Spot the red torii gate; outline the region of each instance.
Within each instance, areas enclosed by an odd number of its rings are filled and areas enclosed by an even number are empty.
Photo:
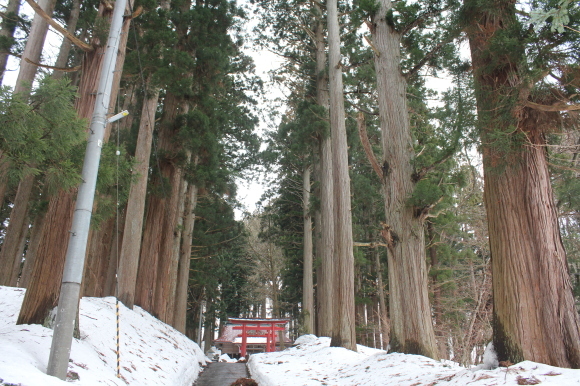
[[[241,335],[242,341],[240,352],[241,356],[246,357],[247,339],[249,337],[266,337],[266,352],[273,352],[276,348],[276,333],[279,331],[285,331],[285,326],[289,321],[289,319],[255,319],[233,318],[228,318],[228,321],[233,324],[241,324],[241,326],[234,326],[233,329],[242,331]],[[265,330],[265,333],[258,333]],[[250,334],[251,331],[255,333]]]

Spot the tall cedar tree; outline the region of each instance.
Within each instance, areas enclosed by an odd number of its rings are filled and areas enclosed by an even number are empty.
[[[64,259],[69,238],[68,232],[71,226],[74,207],[74,198],[76,194],[76,188],[65,191],[60,191],[50,198],[47,211],[44,220],[38,247],[34,248],[37,254],[32,271],[30,285],[26,293],[17,323],[24,324],[43,323],[50,310],[57,304],[64,265]],[[79,117],[90,120],[92,116],[96,96],[95,92],[98,82],[104,51],[104,41],[95,36],[92,42],[93,49],[85,54],[82,67],[82,73],[75,106]],[[108,20],[112,11],[101,4],[99,11],[99,17],[103,20]],[[102,38],[106,40],[106,34]]]
[[[334,254],[333,258],[334,270],[333,286],[335,295],[334,312],[334,324],[332,329],[331,346],[347,348],[356,352],[354,288],[354,265],[350,185],[348,161],[348,151],[345,120],[340,41],[337,0],[328,0],[327,8],[329,80],[330,108],[329,112],[332,143],[332,158],[334,198]]]
[[[474,74],[483,158],[485,186],[484,196],[489,226],[489,237],[492,260],[494,345],[500,361],[519,362],[523,360],[530,360],[560,367],[580,368],[580,318],[575,306],[565,253],[560,234],[547,160],[546,143],[546,131],[554,125],[554,113],[539,110],[537,103],[543,92],[533,93],[534,80],[530,75],[525,52],[526,32],[516,16],[516,1],[479,0],[464,0],[464,19],[470,22],[466,28],[469,38]],[[554,96],[544,92],[543,104],[555,103]],[[556,43],[563,43],[565,36],[556,36]]]
[[[390,0],[379,0],[369,7],[372,22],[370,26],[375,56],[379,118],[382,135],[383,155],[381,176],[385,201],[386,222],[382,231],[388,245],[388,254],[391,325],[391,350],[439,358],[432,323],[427,284],[426,252],[424,234],[424,221],[430,209],[417,207],[410,202],[416,185],[430,168],[424,168],[423,172],[415,170],[413,146],[407,102],[407,79],[415,73],[435,55],[445,43],[443,39],[407,73],[403,73],[401,52],[403,40],[415,28],[424,24],[432,17],[440,14],[447,4],[436,7],[430,4],[423,9],[415,9],[415,20],[403,25],[397,25],[396,16],[399,12]],[[397,3],[402,8],[407,4]],[[420,6],[414,3],[411,8]]]
[[[260,28],[256,30],[258,36],[256,41],[284,58],[285,62],[276,72],[276,80],[284,83],[293,90],[290,98],[291,110],[289,116],[296,114],[295,121],[306,145],[298,153],[309,154],[308,162],[312,165],[313,193],[311,209],[314,213],[314,230],[313,241],[318,268],[316,272],[316,323],[316,333],[321,336],[330,336],[332,332],[332,307],[333,291],[332,287],[333,269],[332,260],[334,245],[334,215],[331,140],[328,128],[328,107],[329,103],[325,32],[325,7],[318,2],[310,2],[302,0],[280,0],[276,1],[255,1],[262,9]],[[303,288],[305,299],[309,297],[309,288]],[[309,287],[308,278],[304,277],[304,286]],[[310,148],[314,143],[316,148]],[[308,316],[303,321],[308,322]]]

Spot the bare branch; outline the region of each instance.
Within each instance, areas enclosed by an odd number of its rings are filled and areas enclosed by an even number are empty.
[[[451,7],[446,7],[441,9],[432,11],[426,12],[419,16],[412,22],[403,28],[401,35],[403,35],[423,23],[428,19],[438,15],[445,11],[449,9]]]
[[[355,242],[354,241],[353,246],[360,247],[367,247],[371,248],[382,247],[388,247],[388,245],[384,243],[374,242]]]
[[[541,111],[550,112],[574,111],[580,110],[580,104],[576,104],[570,105],[563,103],[559,103],[551,105],[544,105],[536,103],[529,101],[524,101],[524,105],[533,109]]]
[[[34,62],[27,58],[24,58],[25,61],[35,66],[49,69],[57,71],[66,72],[73,72],[78,71],[82,68],[81,67],[80,65],[75,67],[67,68],[50,66],[41,64]]]
[[[442,158],[428,166],[422,168],[418,171],[414,173],[412,177],[413,181],[417,182],[424,178],[426,174],[452,157],[454,153],[454,151],[450,151],[447,155],[443,156]]]
[[[380,53],[374,45],[371,40],[366,34],[364,37],[365,39],[372,49],[377,56],[378,58],[380,55]]]
[[[366,109],[358,104],[354,103],[347,99],[347,103],[348,103],[354,107],[360,112],[362,112],[369,115],[377,116],[378,114],[378,112],[376,112],[370,111]],[[349,93],[345,93],[346,96]]]
[[[379,164],[373,151],[369,140],[366,128],[364,117],[364,113],[359,112],[357,118],[358,127],[359,135],[362,144],[366,155],[373,169],[379,178],[382,183],[384,181],[384,177],[382,169]]]
[[[50,25],[73,43],[86,52],[90,52],[93,51],[93,47],[83,42],[70,33],[64,28],[54,21],[37,3],[32,0],[25,0],[33,9],[37,14],[47,21],[48,24]]]
[[[131,15],[127,16],[125,17],[133,19],[139,16],[143,13],[143,8],[142,6],[138,6],[137,8]]]
[[[410,70],[405,74],[403,76],[407,79],[419,71],[430,59],[434,57],[443,46],[453,40],[453,37],[450,36],[450,38],[444,40],[439,43],[428,53],[421,59],[417,65],[416,65]]]

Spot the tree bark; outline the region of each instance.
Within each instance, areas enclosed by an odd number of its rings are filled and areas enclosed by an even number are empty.
[[[387,15],[392,8],[391,0],[380,0],[379,10],[374,16],[371,30],[376,51],[374,60],[377,77],[378,106],[383,148],[383,191],[385,199],[386,227],[383,231],[389,245],[388,261],[391,328],[390,341],[392,351],[423,355],[437,359],[438,354],[431,317],[431,310],[428,297],[426,260],[423,220],[407,202],[414,189],[412,161],[414,157],[406,98],[406,81],[401,72],[400,63],[400,53],[401,35],[388,24]]]
[[[180,238],[178,223],[183,210],[180,211],[180,203],[182,195],[182,182],[183,172],[182,167],[171,161],[163,161],[161,165],[161,174],[167,178],[169,191],[169,196],[164,200],[165,206],[163,213],[164,226],[162,231],[156,290],[155,294],[154,313],[159,319],[169,324],[172,324],[173,313],[175,309],[174,300],[179,254],[175,252],[174,245]],[[175,140],[173,127],[177,113],[182,114],[187,113],[189,106],[186,101],[180,101],[178,110],[170,111],[165,120],[166,130],[160,137],[159,147],[165,149],[175,156],[179,150],[179,146]]]
[[[98,229],[94,227],[90,229],[89,236],[89,245],[87,249],[87,255],[83,275],[83,280],[82,284],[81,297],[87,296],[92,297],[102,297],[104,292],[105,283],[112,250],[112,243],[114,243],[114,238],[116,227],[116,216],[111,217],[111,218],[104,220]]]
[[[317,332],[319,336],[331,336],[333,327],[333,275],[334,237],[334,206],[333,183],[332,148],[330,134],[326,134],[320,138],[320,218],[320,228],[317,232],[320,238],[317,254],[320,258],[321,264],[317,278],[317,294],[319,307],[317,312],[318,322]],[[316,11],[319,16],[316,26],[315,34],[316,42],[316,71],[317,103],[327,109],[329,105],[329,98],[326,56],[326,46],[324,38],[324,20],[319,5],[315,2]]]
[[[110,249],[110,256],[106,260],[108,264],[106,269],[103,292],[102,296],[114,296],[118,297],[117,288],[117,277],[120,252],[120,247],[123,243],[124,235],[122,229],[115,227],[117,233],[113,236],[113,240],[111,240],[112,247]],[[126,216],[125,211],[121,211],[119,221],[118,219],[119,224],[124,224]]]
[[[474,74],[478,114],[483,152],[484,180],[484,200],[487,210],[492,269],[494,346],[500,361],[518,362],[529,360],[560,367],[580,368],[580,318],[575,306],[565,253],[561,239],[548,166],[543,129],[538,123],[547,119],[523,104],[529,99],[529,86],[520,79],[520,65],[524,53],[498,56],[491,48],[496,36],[501,36],[504,29],[516,27],[515,1],[489,1],[484,9],[470,0],[464,3],[473,14],[468,30]],[[497,134],[500,130],[507,134],[501,140],[511,141],[511,146],[500,146],[491,139],[491,134]],[[525,140],[518,139],[523,133]]]
[[[0,25],[0,36],[8,41],[13,39],[17,24],[20,5],[20,0],[9,0],[5,10],[2,22]],[[5,46],[0,47],[0,84],[2,84],[9,56],[9,51],[11,47]]]
[[[22,224],[22,228],[20,234],[20,238],[18,241],[18,248],[15,255],[16,257],[13,267],[9,285],[13,287],[17,287],[18,283],[19,276],[21,272],[22,260],[29,232],[29,228],[30,220],[28,216]]]
[[[303,169],[303,217],[304,227],[303,250],[303,302],[302,306],[304,329],[304,334],[310,334],[314,333],[314,307],[313,284],[313,251],[312,228],[312,219],[310,213],[310,191],[311,187],[310,176],[310,167],[308,166]]]
[[[190,264],[192,245],[192,238],[195,221],[195,210],[197,203],[198,187],[194,184],[190,183],[187,191],[185,215],[184,214],[183,236],[181,245],[176,292],[174,327],[181,332],[185,334],[186,326],[188,291]]]
[[[174,161],[180,146],[174,140],[175,131],[174,122],[177,116],[186,112],[188,108],[187,102],[181,101],[172,94],[168,93],[165,99],[164,110],[164,115],[159,134],[159,147],[167,154],[165,158],[161,160],[159,173],[163,179],[156,177],[156,183],[162,190],[165,197],[152,196],[149,202],[143,237],[137,280],[135,303],[153,314],[164,322],[173,311],[167,308],[167,301],[170,296],[174,296],[174,286],[166,281],[177,266],[172,252],[175,232],[179,215],[178,209],[182,170]],[[173,287],[173,291],[169,292],[169,287]]]
[[[331,339],[331,347],[343,347],[356,352],[354,286],[354,265],[349,174],[342,77],[337,0],[329,0],[327,4],[327,14],[329,59],[330,124],[331,128],[334,196],[334,230],[335,234],[334,245],[334,276],[333,285],[335,290],[334,313],[334,322]]]
[[[143,104],[135,153],[135,165],[133,169],[134,181],[131,186],[127,203],[126,218],[124,226],[124,239],[121,249],[119,271],[119,298],[127,307],[132,308],[135,300],[135,289],[143,227],[150,155],[151,151],[155,118],[155,112],[157,108],[159,96],[159,88],[147,94]]]
[[[59,68],[65,68],[68,62],[69,54],[72,47],[72,43],[66,38],[63,38],[57,59],[55,63],[54,67]],[[81,0],[73,0],[71,13],[69,18],[67,21],[67,30],[69,33],[74,35],[79,18],[80,14],[80,10]],[[54,71],[52,75],[53,78],[58,79],[62,78],[66,72],[60,71]]]
[[[380,260],[380,253],[378,248],[375,248],[375,267],[377,278],[377,285],[378,303],[379,307],[377,316],[380,320],[380,325],[381,347],[385,349],[389,346],[389,331],[390,327],[389,316],[388,311],[386,307],[386,301],[384,291],[384,285],[382,275],[382,266]]]
[[[443,310],[441,306],[441,289],[437,281],[437,275],[432,276],[433,310],[432,312],[435,326],[435,332],[439,355],[440,358],[447,358],[446,349],[446,337],[443,330],[442,321]],[[427,234],[429,241],[428,249],[430,261],[431,269],[435,270],[439,270],[439,264],[437,250],[435,243],[435,230],[432,222],[428,221],[427,224]]]
[[[64,266],[64,253],[62,249],[62,243],[67,244],[70,228],[72,224],[72,216],[67,215],[74,210],[74,204],[75,190],[58,194],[50,199],[49,205],[45,220],[41,240],[32,271],[31,279],[24,297],[17,324],[43,324],[51,309],[57,305]]]
[[[32,174],[23,178],[19,185],[10,217],[11,221],[7,229],[7,235],[0,256],[0,262],[5,267],[10,267],[6,270],[1,270],[6,274],[1,277],[0,283],[9,284],[12,272],[13,263],[17,258],[15,255],[18,250],[20,237],[23,226],[23,221],[27,219],[28,203],[34,184],[35,178]],[[48,25],[44,19],[38,15],[35,15],[33,21],[25,48],[22,57],[29,59],[35,63],[39,63],[48,29]],[[22,93],[26,98],[30,93],[32,84],[36,73],[37,67],[21,59],[20,68],[13,93]],[[39,4],[50,16],[55,5],[56,0],[42,0]]]
[[[188,187],[189,183],[186,181],[183,171],[181,174],[180,192],[178,193],[177,206],[177,219],[173,236],[172,244],[170,265],[168,268],[168,273],[166,278],[163,282],[167,284],[167,289],[166,293],[170,295],[168,299],[164,299],[166,312],[167,314],[165,322],[175,327],[176,295],[179,273],[179,262],[181,258],[180,252],[181,248],[183,232],[183,226],[185,214],[185,205]],[[191,159],[190,151],[187,151],[187,162],[189,163]]]
[[[48,29],[48,23],[39,15],[35,13],[26,45],[20,63],[20,68],[14,90],[14,93],[23,93],[28,95],[37,70],[37,66],[28,62],[23,59],[28,59],[34,63],[39,63],[45,40]],[[52,15],[56,0],[39,0],[39,5],[48,15]]]
[[[19,185],[13,205],[14,205],[10,215],[10,219],[0,253],[0,280],[0,285],[10,286],[14,267],[15,263],[19,265],[22,256],[18,256],[19,247],[24,224],[28,218],[28,205],[31,194],[34,187],[35,176],[31,174],[24,177]]]
[[[27,251],[26,251],[24,264],[19,282],[19,287],[27,289],[31,279],[34,262],[36,259],[38,249],[44,230],[44,222],[47,214],[44,212],[36,215],[32,222],[33,226],[30,232],[30,238]]]
[[[10,167],[10,163],[3,155],[0,150],[0,210],[2,209],[5,203],[5,198],[6,192],[8,188],[8,172]],[[2,224],[4,221],[6,219],[2,219]]]

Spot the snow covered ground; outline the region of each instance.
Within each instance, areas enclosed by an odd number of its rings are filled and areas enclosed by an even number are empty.
[[[121,306],[121,379],[116,378],[114,298],[84,298],[81,302],[80,321],[81,339],[73,341],[69,374],[77,380],[70,378],[66,383],[45,374],[53,331],[38,325],[14,325],[24,294],[24,289],[0,287],[0,381],[0,385],[41,386],[78,385],[124,385],[145,386],[149,385],[190,386],[207,360],[197,345],[172,328],[160,322],[138,307],[133,311]],[[383,351],[360,346],[357,353],[345,349],[329,347],[329,339],[306,335],[297,340],[297,345],[282,352],[255,354],[250,357],[248,364],[252,377],[262,386],[299,386],[303,385],[364,386],[394,385],[401,386],[432,386],[551,385],[580,385],[580,370],[563,369],[526,361],[510,367],[491,370],[477,370],[465,369],[449,361],[439,362],[418,355],[387,354]]]
[[[152,385],[191,386],[206,362],[205,357],[197,345],[179,332],[156,319],[138,307],[133,311],[121,305],[120,343],[121,347],[121,379],[116,377],[116,339],[115,302],[114,298],[82,298],[80,305],[80,340],[73,339],[69,368],[70,382],[65,382],[45,374],[49,356],[53,330],[37,325],[15,325],[25,290],[17,288],[0,286],[0,383],[28,386],[87,385],[130,385],[143,386]],[[72,378],[79,378],[72,382]]]
[[[248,365],[253,378],[262,386],[288,386],[292,385],[377,386],[391,385],[402,386],[451,386],[534,385],[580,385],[580,370],[563,369],[527,361],[515,365],[508,368],[498,368],[494,370],[476,370],[466,369],[452,362],[446,361],[439,362],[422,356],[396,353],[388,354],[384,351],[369,348],[359,345],[357,353],[346,349],[329,347],[330,338],[318,338],[312,335],[304,335],[296,341],[298,345],[281,352],[251,355]]]

